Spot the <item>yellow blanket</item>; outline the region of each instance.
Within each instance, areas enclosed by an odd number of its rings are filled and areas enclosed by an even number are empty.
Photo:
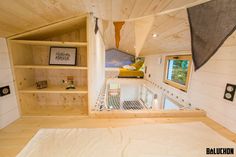
[[[140,77],[140,78],[144,76],[144,75],[143,71],[132,70],[128,70],[123,68],[120,68],[119,77]]]

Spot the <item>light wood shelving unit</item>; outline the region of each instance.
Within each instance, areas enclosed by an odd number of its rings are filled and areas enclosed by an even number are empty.
[[[85,47],[87,46],[87,42],[72,42],[56,41],[44,41],[28,40],[10,40],[14,43],[16,43],[28,45],[34,45],[49,46],[55,46],[70,47]]]
[[[73,66],[55,66],[49,65],[51,66],[47,65],[15,65],[14,68],[19,69],[70,69],[81,70],[85,70],[89,69],[87,67]]]
[[[15,83],[17,88],[16,90],[20,106],[22,116],[46,116],[50,115],[54,116],[61,115],[88,115],[88,54],[88,33],[87,28],[89,15],[85,15],[83,16],[74,18],[47,26],[22,34],[9,38],[8,43],[11,53],[11,58],[14,74]],[[49,52],[51,46],[64,47],[77,47],[77,65],[73,66],[62,66],[48,65],[49,61]],[[65,85],[61,81],[66,80],[67,76],[73,76],[74,78],[76,89],[67,90]],[[48,83],[48,87],[44,89],[37,89],[35,85],[36,81],[40,81],[46,79]]]
[[[65,87],[61,86],[52,86],[47,88],[41,89],[37,89],[33,86],[34,87],[30,87],[23,89],[19,90],[19,93],[68,93],[87,94],[88,92],[88,91],[87,87],[78,87],[75,89],[65,90]]]

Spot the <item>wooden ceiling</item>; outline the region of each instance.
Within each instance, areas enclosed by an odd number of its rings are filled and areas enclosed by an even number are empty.
[[[146,40],[140,55],[147,55],[161,53],[185,52],[191,50],[191,42],[189,26],[187,14],[186,10],[180,10],[180,11],[158,16],[156,16],[154,24]],[[157,37],[153,38],[152,34],[157,34]]]
[[[135,53],[135,44],[134,21],[146,16],[155,15],[155,21],[142,50],[140,55],[176,50],[176,49],[181,50],[189,49],[189,43],[185,43],[185,41],[190,41],[188,31],[188,22],[186,16],[186,11],[184,8],[196,5],[210,0],[29,0],[2,0],[0,3],[0,37],[9,37],[13,35],[21,33],[59,21],[63,20],[89,12],[93,12],[95,16],[107,21],[102,25],[108,27],[104,29],[103,33],[106,48],[114,48],[114,29],[112,21],[126,20],[126,23],[121,31],[121,36],[120,49],[131,53]],[[153,40],[152,33],[157,33],[158,37]]]

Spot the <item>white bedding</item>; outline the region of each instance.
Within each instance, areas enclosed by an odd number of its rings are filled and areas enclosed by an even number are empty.
[[[61,129],[40,129],[37,133],[26,146],[18,155],[17,157],[202,157],[209,156],[213,157],[215,155],[206,155],[205,151],[207,147],[233,147],[236,151],[236,145],[230,141],[221,136],[211,129],[199,122],[193,122],[191,123],[163,124],[153,124],[120,128],[93,128],[89,129],[85,128]],[[228,157],[233,157],[229,155],[225,155]],[[223,155],[219,156],[223,157]]]

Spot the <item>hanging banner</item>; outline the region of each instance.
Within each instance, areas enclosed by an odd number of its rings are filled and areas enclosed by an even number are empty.
[[[236,28],[236,0],[212,0],[212,1],[195,6],[187,9],[190,26],[191,35],[192,53],[193,61],[195,66],[195,70],[199,69],[202,66],[212,57],[228,37],[233,33]]]
[[[96,35],[99,29],[98,24],[98,18],[96,18],[95,21],[95,30],[94,28],[95,33]]]
[[[113,22],[115,29],[115,36],[116,48],[119,48],[120,38],[120,32],[122,28],[122,26],[123,26],[125,22]]]

